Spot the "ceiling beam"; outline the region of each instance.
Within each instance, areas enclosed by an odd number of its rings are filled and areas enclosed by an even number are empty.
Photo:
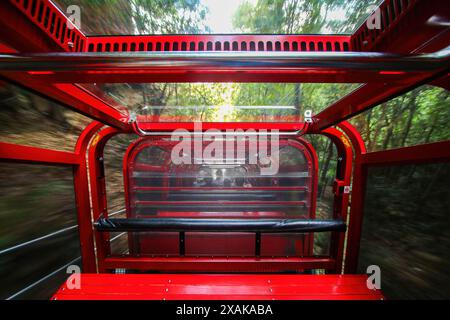
[[[435,0],[421,0],[399,1],[385,0],[379,6],[379,11],[381,15],[382,29],[369,29],[366,20],[352,36],[352,46],[354,50],[369,51],[380,51],[390,53],[405,54],[416,53],[414,54],[435,52],[448,47],[450,43],[448,24],[450,20],[450,8],[445,1]],[[448,68],[444,66],[432,76],[424,76],[414,77],[400,85],[391,85],[375,83],[366,84],[334,103],[314,117],[314,125],[310,128],[315,131],[320,131],[347,119],[429,82],[439,78],[448,78]]]

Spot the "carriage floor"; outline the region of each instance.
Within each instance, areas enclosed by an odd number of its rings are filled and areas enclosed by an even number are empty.
[[[73,279],[64,283],[52,299],[61,300],[79,299],[96,300],[113,299],[126,300],[130,299],[145,300],[287,300],[379,300],[384,298],[379,290],[369,290],[366,283],[367,276],[363,275],[281,275],[263,274],[257,275],[251,274],[81,274],[79,289],[68,289],[78,283]]]

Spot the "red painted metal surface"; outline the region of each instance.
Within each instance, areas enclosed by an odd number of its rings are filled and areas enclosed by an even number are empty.
[[[408,147],[362,154],[356,158],[355,165],[355,172],[353,182],[352,202],[350,215],[351,219],[348,229],[348,240],[345,269],[345,273],[357,273],[357,268],[363,218],[364,203],[368,168],[372,166],[386,166],[429,163],[444,162],[450,161],[450,140],[445,141]]]
[[[402,85],[406,82],[416,82],[431,76],[446,66],[442,61],[438,63],[431,59],[420,67],[414,56],[403,65],[398,56],[385,57],[386,62],[373,56],[361,58],[367,60],[365,66],[354,63],[357,58],[354,54],[339,56],[321,54],[295,55],[289,53],[266,55],[254,53],[228,58],[235,61],[227,61],[226,53],[197,54],[193,55],[182,54],[172,55],[160,53],[156,55],[137,55],[126,57],[116,54],[109,57],[101,55],[73,55],[25,56],[21,55],[0,57],[2,63],[17,63],[1,73],[6,75],[24,71],[33,79],[50,83],[121,83],[172,82],[265,82],[294,83],[298,82],[317,83],[386,83]]]
[[[0,42],[0,53],[17,53],[17,51],[9,46],[5,44]]]
[[[384,83],[369,83],[363,85],[354,91],[335,102],[325,109],[314,116],[314,122],[310,129],[313,132],[318,132],[331,126],[336,125],[340,122],[346,120],[382,103],[390,100],[418,87],[440,78],[447,74],[448,70],[443,69],[432,75],[424,75],[412,78],[402,84]]]
[[[94,121],[81,133],[75,147],[75,153],[80,157],[80,164],[74,168],[74,188],[76,203],[78,220],[80,244],[83,272],[89,273],[93,273],[97,271],[96,264],[96,257],[95,252],[92,221],[90,199],[90,193],[88,181],[87,152],[88,146],[91,139],[102,126],[101,123]]]
[[[407,74],[389,74],[376,71],[361,72],[357,71],[350,72],[343,69],[337,70],[319,70],[283,69],[271,70],[267,69],[253,70],[238,68],[223,70],[212,69],[208,70],[198,71],[194,68],[188,69],[172,69],[171,70],[155,71],[129,69],[131,70],[81,71],[76,71],[72,72],[60,71],[54,74],[46,72],[38,73],[27,73],[34,80],[50,83],[55,83],[59,82],[68,83],[160,83],[171,82],[184,83],[207,82],[266,83],[362,83],[368,82],[377,84],[384,83],[400,84],[413,76],[420,76],[423,72],[410,72]],[[1,72],[7,77],[11,77],[11,72]]]
[[[450,8],[445,1],[437,0],[402,0],[398,1],[392,0],[385,0],[380,5],[380,12],[382,16],[382,30],[369,30],[365,21],[361,26],[352,36],[352,47],[357,51],[374,51],[398,53],[421,53],[434,52],[447,47],[450,43],[448,26],[437,21],[448,21],[450,17]],[[384,84],[367,84],[336,102],[320,113],[316,115],[316,122],[313,128],[319,131],[386,101],[396,97],[418,86],[446,75],[448,71],[443,70],[442,74],[438,73],[431,77],[418,77],[411,79],[400,85]]]
[[[378,290],[371,290],[367,288],[365,275],[222,275],[209,275],[199,274],[194,277],[190,275],[177,275],[173,274],[147,275],[130,274],[122,275],[106,275],[82,274],[81,279],[81,289],[70,289],[65,283],[51,299],[56,300],[68,300],[91,299],[99,300],[110,299],[123,300],[127,299],[140,300],[317,300],[384,300],[383,294]]]
[[[0,159],[4,161],[34,163],[39,163],[53,165],[73,165],[75,201],[77,209],[77,215],[78,219],[80,244],[83,268],[87,272],[96,272],[95,262],[95,258],[92,228],[90,212],[89,193],[87,182],[87,172],[85,155],[87,142],[89,138],[101,124],[93,123],[82,133],[75,148],[75,153],[66,152],[5,143],[0,143]]]
[[[336,52],[347,51],[352,51],[350,43],[350,36],[343,35],[238,35],[154,35],[132,36],[89,36],[87,39],[87,46],[86,51],[91,52],[124,52],[147,51],[326,51],[332,51]]]
[[[336,177],[334,183],[334,191],[333,214],[334,219],[341,219],[346,222],[348,209],[352,171],[353,159],[353,152],[351,144],[347,137],[339,130],[332,128],[328,128],[321,133],[323,134],[331,139],[337,148],[338,157]],[[336,268],[332,273],[341,273],[344,259],[343,255],[345,239],[345,233],[333,232],[331,237],[330,252],[331,257],[335,259],[336,263]]]
[[[0,2],[1,19],[0,20],[2,49],[5,45],[21,52],[64,52],[84,51],[86,40],[82,32],[75,27],[71,29],[67,28],[67,18],[51,1],[47,0],[26,1],[22,0],[5,0]],[[87,116],[111,126],[126,130],[128,125],[120,119],[126,117],[89,93],[72,84],[57,84],[53,85],[41,79],[34,79],[31,74],[17,72],[17,73],[1,74],[11,80],[28,88],[57,101]]]
[[[335,261],[327,257],[304,257],[306,258],[292,257],[259,258],[251,257],[171,257],[128,256],[112,256],[105,259],[104,264],[106,269],[124,268],[134,270],[157,270],[161,272],[205,272],[205,271],[218,273],[233,272],[284,272],[288,271],[295,272],[302,272],[308,269],[322,269],[329,270],[335,268]]]
[[[68,29],[67,17],[50,0],[5,0],[0,2],[0,12],[2,12],[2,19],[0,19],[0,24],[2,27],[2,38],[16,49],[22,52],[63,51],[83,51],[86,43],[86,36],[76,27],[72,23]]]
[[[127,114],[120,112],[92,93],[66,81],[200,81],[255,81],[298,82],[302,81],[333,82],[382,82],[367,84],[338,101],[316,116],[312,132],[329,135],[337,145],[339,154],[345,158],[338,166],[337,186],[347,185],[350,181],[352,155],[348,141],[336,129],[326,129],[337,124],[345,132],[352,143],[355,154],[352,198],[345,265],[345,273],[356,273],[362,224],[367,168],[371,166],[438,162],[450,160],[450,141],[366,154],[360,134],[350,125],[342,121],[420,85],[436,79],[441,86],[448,87],[448,70],[440,70],[435,73],[403,75],[399,73],[378,71],[362,73],[334,69],[320,70],[249,70],[244,74],[234,70],[210,70],[208,74],[200,70],[183,69],[161,72],[109,70],[56,74],[52,71],[4,72],[2,76],[56,100],[77,111],[112,127],[101,132],[93,141],[89,150],[90,188],[87,180],[86,152],[89,141],[102,124],[92,124],[81,136],[74,153],[4,143],[0,143],[0,160],[5,161],[74,166],[75,184],[84,272],[95,272],[94,250],[89,199],[89,189],[92,202],[93,219],[97,219],[102,214],[107,216],[105,183],[101,159],[106,141],[117,132],[132,132],[126,121]],[[353,36],[284,36],[268,35],[136,36],[86,37],[78,30],[68,31],[64,15],[48,0],[26,1],[0,1],[2,35],[0,51],[41,52],[76,51],[105,52],[122,51],[215,51],[220,50],[257,51],[373,51],[404,53],[434,52],[449,45],[448,26],[439,23],[439,18],[448,19],[450,7],[442,0],[386,0],[381,5],[382,30],[369,30],[364,23]],[[382,298],[378,291],[366,293],[365,278],[361,277],[351,286],[348,277],[326,278],[322,276],[284,276],[280,290],[266,295],[258,293],[256,275],[234,276],[220,276],[213,281],[202,278],[214,276],[195,276],[205,287],[204,295],[195,295],[185,288],[191,286],[192,276],[172,275],[185,284],[165,295],[153,290],[166,280],[166,275],[82,276],[89,283],[84,294],[75,294],[71,291],[61,290],[55,297],[76,298],[112,298],[112,291],[121,291],[126,283],[144,283],[150,286],[139,287],[139,298],[166,299],[186,298],[246,299],[259,298]],[[117,268],[145,270],[200,272],[207,270],[214,272],[264,272],[301,271],[308,269],[325,269],[329,272],[339,272],[342,264],[343,236],[334,237],[330,258],[198,258],[179,257],[171,258],[110,256],[108,237],[95,232],[99,272],[105,272]],[[238,128],[298,130],[305,126],[301,123],[212,123],[204,125],[204,131],[210,128],[225,129]],[[193,129],[193,123],[142,123],[143,130],[169,131],[180,128]],[[336,192],[333,215],[345,218],[349,196]],[[219,277],[226,277],[237,291],[221,291]],[[116,298],[138,298],[132,293],[124,291],[127,296],[115,295]],[[295,288],[286,289],[286,283],[293,283]],[[270,215],[274,212],[258,212],[258,215]]]
[[[69,152],[59,151],[28,146],[0,142],[0,160],[5,161],[17,162],[40,163],[44,164],[65,165],[79,165],[81,160],[77,154]]]
[[[448,21],[450,17],[450,8],[446,2],[441,0],[385,0],[380,4],[379,9],[381,24],[381,29],[374,28],[370,29],[365,21],[351,37],[352,47],[357,51],[374,51],[385,52],[408,53],[418,49],[422,52],[432,52],[444,48],[448,45],[448,36],[449,32],[448,27],[443,21]]]
[[[135,208],[141,206],[159,208],[156,213],[142,215],[148,218],[160,215],[160,211],[164,209],[163,205],[224,205],[270,205],[306,207],[310,218],[315,218],[315,202],[317,183],[317,157],[311,145],[303,139],[298,137],[298,141],[284,139],[280,141],[280,146],[291,146],[301,151],[306,158],[308,168],[301,168],[309,172],[305,186],[297,187],[296,190],[304,190],[308,201],[233,201],[229,200],[225,201],[216,200],[212,201],[163,201],[164,197],[157,201],[150,201],[136,200],[137,192],[145,190],[158,192],[161,196],[175,190],[186,189],[179,186],[173,189],[167,185],[156,188],[138,186],[132,176],[136,170],[143,170],[147,172],[168,172],[170,159],[162,166],[154,166],[139,164],[136,160],[137,156],[150,147],[155,146],[165,149],[169,152],[176,142],[160,140],[153,138],[141,138],[130,145],[125,155],[123,168],[125,180],[126,205],[128,217],[135,217],[139,215]],[[251,234],[230,234],[188,233],[186,237],[186,255],[232,256],[239,255],[253,256],[255,252],[255,236]],[[130,253],[166,254],[178,255],[178,238],[172,233],[160,233],[155,236],[151,234],[142,235],[129,233]],[[261,256],[270,255],[274,256],[289,255],[283,248],[290,248],[295,239],[296,254],[303,256],[311,255],[313,251],[314,235],[310,234],[305,236],[287,237],[275,235],[262,235]],[[201,215],[225,217],[235,216],[240,217],[249,217],[248,213],[254,209],[232,209],[226,212],[211,212],[211,209],[203,209],[209,212]],[[209,190],[230,191],[234,188],[216,187],[212,188],[187,187],[191,190]],[[177,212],[174,208],[172,212],[177,216],[191,217],[193,213]],[[271,191],[294,190],[281,187],[264,188]],[[258,212],[251,212],[255,218],[262,216]],[[255,190],[251,188],[241,188],[242,192]],[[167,184],[167,176],[162,183]],[[195,217],[202,213],[194,212]],[[255,189],[264,189],[263,186]]]
[[[100,131],[93,139],[89,147],[88,154],[89,174],[89,178],[92,206],[92,218],[95,222],[102,214],[106,219],[108,215],[107,207],[106,186],[104,171],[103,154],[104,147],[108,140],[119,132],[119,131],[113,128],[107,128]],[[109,234],[105,233],[94,232],[94,236],[96,245],[96,251],[98,272],[105,272],[104,263],[104,259],[110,253]]]
[[[342,121],[336,126],[340,129],[346,134],[350,141],[354,150],[355,157],[356,156],[366,153],[366,149],[364,141],[361,135],[357,129],[347,121]]]
[[[345,251],[344,266],[344,273],[354,273],[357,271],[351,268],[357,264],[356,258],[358,254],[359,247],[355,245],[355,239],[359,239],[360,235],[364,203],[365,185],[365,172],[362,167],[361,162],[361,158],[366,152],[364,141],[356,128],[346,121],[342,121],[338,126],[347,136],[351,142],[354,152],[354,164],[351,197],[352,201],[351,201],[348,225],[347,230],[347,239]]]
[[[374,152],[364,154],[361,159],[362,164],[369,166],[397,165],[427,163],[432,163],[450,160],[450,140],[438,142],[420,145],[401,148]]]
[[[6,75],[0,72],[0,74],[12,82],[24,87],[45,97],[49,98],[86,116],[110,126],[126,131],[131,129],[127,122],[127,115],[120,112],[116,109],[90,93],[78,86],[73,84],[51,84],[44,81],[37,80],[27,74],[18,72]]]

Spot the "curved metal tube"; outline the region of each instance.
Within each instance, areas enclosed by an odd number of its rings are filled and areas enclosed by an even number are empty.
[[[38,70],[63,71],[101,70],[113,68],[118,69],[141,69],[145,68],[159,70],[188,67],[199,68],[247,68],[251,69],[268,68],[313,68],[320,69],[327,68],[352,70],[370,70],[423,71],[444,67],[442,63],[448,63],[450,56],[450,50],[447,48],[438,52],[430,54],[410,55],[364,52],[231,52],[141,52],[123,53],[119,52],[109,53],[66,53],[32,54],[25,55],[17,54],[6,54],[0,55],[0,71],[34,71]]]
[[[234,132],[220,131],[220,134],[224,136],[240,137],[245,136],[259,136],[264,135],[271,136],[275,135],[282,136],[298,136],[304,133],[308,127],[308,123],[304,123],[304,127],[300,130],[290,131],[275,131],[260,132],[256,131],[244,132]],[[139,127],[136,114],[131,113],[128,121],[131,125],[135,133],[142,137],[149,136],[169,136],[173,134],[173,132],[159,131],[147,131],[143,130]],[[203,136],[209,134],[202,131],[190,131],[192,132],[186,133],[193,137],[198,136]]]

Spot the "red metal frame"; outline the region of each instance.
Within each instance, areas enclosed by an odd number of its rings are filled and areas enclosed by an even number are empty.
[[[361,154],[355,161],[355,171],[353,181],[353,189],[351,210],[350,214],[352,220],[349,226],[348,235],[348,242],[346,254],[347,255],[345,267],[345,273],[356,273],[358,264],[359,250],[362,228],[365,194],[368,168],[372,166],[390,166],[410,164],[418,164],[427,163],[446,162],[450,161],[450,140],[445,141],[395,149]]]
[[[361,158],[361,163],[368,166],[373,166],[415,164],[448,161],[450,157],[450,140],[408,147],[363,154]]]
[[[338,273],[345,264],[344,273],[356,273],[363,215],[367,170],[371,166],[442,162],[450,160],[450,141],[446,141],[398,149],[368,153],[358,132],[344,120],[425,83],[433,83],[448,89],[448,70],[422,73],[350,73],[340,69],[312,70],[245,70],[238,68],[227,70],[210,70],[182,69],[163,72],[146,70],[139,72],[111,68],[103,70],[89,70],[76,73],[56,73],[52,71],[11,72],[2,71],[1,76],[37,92],[96,120],[81,134],[73,153],[5,143],[0,143],[0,161],[52,164],[74,166],[74,179],[84,272],[96,272],[95,253],[99,272],[105,272],[114,268],[151,269],[194,272],[207,269],[218,272],[232,271],[241,272],[271,272],[294,268],[300,271],[317,268]],[[354,156],[353,179],[345,261],[343,257],[344,236],[334,234],[330,258],[274,258],[270,259],[242,258],[219,259],[213,258],[138,258],[109,256],[109,238],[104,234],[93,231],[92,220],[107,214],[105,182],[102,165],[103,149],[109,138],[118,133],[133,133],[127,121],[128,114],[122,113],[93,93],[71,83],[63,83],[69,81],[111,81],[214,81],[297,82],[301,81],[334,82],[368,82],[315,116],[313,125],[308,128],[308,133],[325,134],[336,144],[340,159],[337,175],[334,204],[334,216],[346,219],[349,200],[349,195],[340,191],[342,187],[350,184]],[[437,13],[448,20],[450,7],[442,0],[385,0],[381,5],[382,30],[369,30],[365,22],[352,36],[258,35],[203,35],[86,37],[78,28],[70,31],[65,27],[66,17],[50,0],[22,1],[0,1],[1,20],[0,52],[77,52],[154,51],[161,47],[161,51],[184,51],[184,42],[188,51],[200,51],[204,49],[213,51],[226,49],[227,44],[234,51],[268,51],[352,51],[377,51],[399,53],[418,53],[433,52],[449,46],[448,26],[436,24],[433,19]],[[280,123],[205,123],[202,129],[276,129],[288,131],[305,129],[303,123]],[[140,124],[144,130],[169,131],[180,128],[193,130],[193,123],[144,123]],[[97,133],[103,123],[111,127]],[[336,125],[348,136],[330,126]],[[89,165],[85,166],[87,150]],[[317,157],[314,161],[317,168]],[[93,237],[96,243],[95,252]]]
[[[364,141],[356,128],[346,121],[342,121],[338,126],[347,136],[352,143],[352,146],[354,150],[354,160],[353,177],[351,197],[352,201],[351,201],[348,224],[347,237],[347,244],[345,250],[345,254],[344,273],[353,273],[348,270],[353,270],[350,266],[354,264],[354,260],[357,255],[355,251],[357,250],[354,244],[359,235],[360,229],[362,225],[361,220],[364,202],[363,200],[365,189],[361,186],[365,186],[365,182],[360,159],[366,152]]]
[[[66,23],[67,19],[65,15],[50,1],[46,0],[36,0],[32,1],[24,0],[6,0],[0,2],[0,12],[2,12],[2,18],[0,21],[2,32],[2,40],[15,49],[24,52],[68,51],[81,51],[85,48],[86,37],[74,24],[72,29],[68,28]],[[22,41],[26,39],[29,41]]]
[[[247,35],[153,35],[131,36],[91,36],[87,37],[87,52],[128,52],[151,51],[326,51],[331,51],[335,52],[346,51],[352,51],[350,40],[351,37],[346,35],[262,35],[251,34]]]
[[[80,165],[80,160],[79,156],[75,153],[40,148],[15,144],[0,142],[0,159],[3,161],[26,162],[47,164],[66,165]]]
[[[425,1],[421,0],[402,0],[398,1],[386,0],[379,5],[381,16],[382,30],[373,29],[369,30],[365,21],[353,35],[351,40],[354,50],[361,51],[376,51],[398,53],[425,53],[434,52],[446,48],[449,44],[448,27],[431,23],[433,17],[445,20],[450,20],[450,7],[440,0]],[[333,104],[316,116],[315,130],[319,131],[352,117],[363,111],[396,97],[421,85],[434,80],[442,76],[448,80],[448,70],[440,74],[436,74],[430,77],[422,77],[412,78],[404,83],[397,86],[385,84],[367,84]]]
[[[91,139],[102,126],[101,123],[94,121],[81,133],[75,147],[75,152],[78,156],[80,160],[80,164],[74,168],[74,188],[78,215],[78,219],[80,243],[83,271],[87,273],[96,272],[96,259],[93,234],[93,229],[91,211],[89,186],[88,181],[87,152],[88,146]]]
[[[102,100],[96,97],[77,85],[59,83],[53,84],[36,79],[25,73],[10,73],[6,76],[0,72],[0,75],[4,76],[10,81],[26,88],[38,94],[50,99],[54,100],[63,105],[68,107],[73,110],[93,119],[121,130],[132,130],[127,122],[128,114],[123,114],[113,107]]]
[[[69,165],[73,167],[75,200],[76,202],[81,254],[82,258],[82,264],[84,272],[95,272],[95,256],[90,212],[89,193],[87,186],[87,172],[85,154],[88,140],[100,125],[95,122],[87,127],[80,136],[75,147],[75,152],[65,152],[12,144],[0,142],[0,161],[21,162],[36,164],[59,165]]]
[[[389,52],[408,53],[417,50],[421,52],[433,52],[446,47],[448,42],[448,27],[443,24],[439,24],[438,20],[445,21],[450,17],[450,8],[443,1],[437,0],[385,0],[379,6],[379,10],[381,17],[381,29],[369,29],[365,22],[358,28],[351,37],[352,46],[357,51],[370,51]]]
[[[93,138],[88,151],[89,175],[89,181],[91,193],[92,209],[92,218],[94,222],[103,215],[105,218],[108,216],[105,179],[103,161],[103,152],[105,145],[110,138],[119,133],[119,131],[113,128],[107,128],[102,130]],[[109,235],[104,233],[94,232],[94,236],[96,245],[97,261],[98,272],[105,272],[104,261],[106,256],[109,255],[110,250],[109,241]]]
[[[347,215],[350,191],[345,189],[350,187],[353,161],[353,152],[351,144],[342,132],[334,128],[330,128],[323,131],[322,134],[330,138],[337,148],[338,158],[339,159],[334,186],[333,218],[339,218],[347,222]],[[331,256],[336,260],[336,269],[332,271],[335,273],[341,273],[343,262],[343,257],[345,238],[345,234],[336,232],[332,232],[330,252]]]
[[[151,145],[168,146],[174,144],[174,142],[160,140],[156,137],[150,138],[141,138],[130,144],[124,157],[123,166],[124,178],[125,196],[127,216],[130,217],[130,197],[129,170],[134,164],[135,159],[141,150]],[[309,142],[301,138],[297,138],[298,143],[293,140],[286,140],[286,143],[295,147],[301,146],[303,152],[307,158],[308,164],[312,172],[316,172],[318,165],[317,155]],[[311,219],[315,217],[316,196],[317,184],[317,173],[312,175],[308,187],[310,191],[310,210]],[[128,240],[130,253],[134,254],[135,242],[134,235],[129,234]],[[308,237],[308,250],[312,255],[314,240],[314,235],[311,233]],[[152,167],[151,170],[164,171],[162,168]],[[207,267],[204,269],[198,269],[205,271],[213,271],[211,268]],[[186,213],[185,211],[184,216],[187,214],[197,216],[199,213]],[[148,268],[150,269],[156,266],[153,264],[149,263]],[[305,266],[301,265],[296,268],[305,269]],[[207,264],[202,264],[200,268],[204,268]],[[261,213],[265,216],[271,213]],[[245,261],[251,261],[248,257]],[[266,190],[271,188],[261,188]],[[191,263],[196,263],[196,259]],[[156,204],[155,202],[149,202],[149,203]],[[281,263],[279,270],[282,268]],[[216,243],[219,240],[215,239]],[[182,268],[182,263],[179,268]]]
[[[298,271],[303,271],[307,269],[325,269],[327,270],[335,268],[335,260],[326,257],[308,258],[287,257],[279,258],[229,257],[230,258],[216,257],[212,258],[208,257],[144,257],[146,256],[134,257],[112,256],[105,259],[105,269],[123,268],[133,270],[157,270],[163,272],[205,272],[205,270],[212,272],[282,272],[283,270]]]
[[[176,82],[180,83],[213,82],[290,83],[300,82],[305,83],[367,83],[378,84],[388,83],[402,86],[405,82],[413,84],[420,81],[425,81],[435,75],[436,71],[412,71],[370,70],[347,70],[345,66],[329,67],[300,67],[296,68],[279,66],[266,67],[262,68],[257,66],[229,66],[213,67],[181,66],[174,69],[170,64],[163,68],[150,65],[142,65],[128,66],[122,63],[112,66],[107,69],[94,67],[80,68],[65,71],[62,66],[58,70],[50,68],[41,70],[35,70],[31,67],[23,71],[30,81],[39,81],[49,84],[64,83],[155,83]],[[2,71],[1,73],[4,77],[15,79],[15,74],[20,71]],[[446,70],[438,70],[438,76],[446,74]]]
[[[344,44],[350,39],[349,50],[373,50],[382,46],[384,51],[409,53],[414,51],[419,52],[428,52],[448,46],[445,26],[428,26],[427,21],[437,12],[444,17],[448,16],[448,7],[441,2],[436,0],[430,1],[418,0],[404,1],[393,1],[387,0],[380,5],[383,24],[382,30],[368,30],[365,23],[353,36],[325,36],[279,35],[272,36],[258,35],[233,35],[221,36],[215,35],[193,36],[138,36],[86,37],[85,41],[92,45],[79,45],[77,51],[115,51],[115,43],[120,44],[118,49],[122,50],[122,44],[127,44],[127,50],[132,50],[132,43],[136,44],[135,50],[157,49],[157,43],[163,43],[161,50],[176,51],[174,44],[179,40],[179,49],[183,50],[183,42],[195,43],[193,50],[201,49],[200,43],[206,43],[204,49],[208,50],[208,43],[214,43],[212,50],[216,50],[216,42],[224,44],[231,41],[232,49],[242,50],[251,48],[251,42],[261,41],[266,44],[269,40],[275,44],[272,49],[277,50],[290,50],[305,49],[303,43],[308,43],[305,50],[311,50],[309,43],[317,43],[313,50],[319,49],[319,43],[323,44],[323,51],[330,51],[342,49],[332,45],[335,41]],[[374,105],[410,89],[415,84],[430,78],[412,77],[405,84],[389,90],[383,85],[372,84],[351,94],[316,117],[318,121],[317,132]],[[301,81],[298,75],[285,74],[280,80],[278,74],[282,71],[278,70],[273,75],[269,74],[262,76],[244,76],[240,73],[226,75],[217,75],[216,82],[221,76],[223,80],[246,81],[268,81],[274,76],[273,81],[284,81],[293,76],[289,81]],[[26,6],[25,2],[16,3],[11,0],[12,5],[5,1],[4,12],[10,14],[25,13],[26,19],[18,18],[16,23],[31,21],[37,27],[41,22],[33,9]],[[44,85],[37,89],[61,100],[61,92],[54,92]],[[42,0],[43,5],[56,14],[62,14],[50,1]],[[52,75],[44,72],[35,75],[40,82],[46,83]],[[174,79],[172,74],[166,79],[159,74],[156,81],[182,80],[184,76],[176,75]],[[411,32],[411,27],[420,30],[427,27],[426,46],[423,45],[425,41],[420,32]],[[322,77],[330,78],[329,76],[317,75],[305,75],[310,81],[312,76],[317,81],[325,81]],[[20,34],[15,35],[16,30],[22,30],[22,26],[18,26],[10,33],[14,39],[21,39]],[[338,74],[331,73],[332,81],[343,81]],[[28,77],[16,80],[25,84],[34,79]],[[111,125],[113,118],[97,119]],[[363,81],[374,81],[377,77],[371,76],[366,76]],[[31,46],[34,42],[39,43],[38,39],[31,39],[25,43]],[[113,124],[122,129],[127,126],[122,122]],[[119,81],[124,81],[125,73],[117,75]],[[348,105],[357,106],[350,112],[346,110]],[[395,38],[390,35],[394,25],[396,29]],[[92,115],[100,105],[93,104]],[[192,78],[187,77],[185,81],[196,81],[194,74]],[[355,81],[356,73],[351,73],[351,81]],[[396,75],[390,74],[390,81],[395,80]],[[370,105],[364,101],[367,96],[372,103]],[[52,51],[51,48],[44,48],[40,51]],[[50,33],[47,40],[51,40],[54,35]],[[62,75],[53,80],[62,81]],[[133,72],[132,77],[142,77]],[[237,42],[237,47],[233,49],[233,42]],[[80,80],[87,81],[85,75]],[[266,50],[271,49],[266,46],[262,49]],[[29,51],[27,47],[20,51]],[[85,36],[80,33],[79,37]]]

